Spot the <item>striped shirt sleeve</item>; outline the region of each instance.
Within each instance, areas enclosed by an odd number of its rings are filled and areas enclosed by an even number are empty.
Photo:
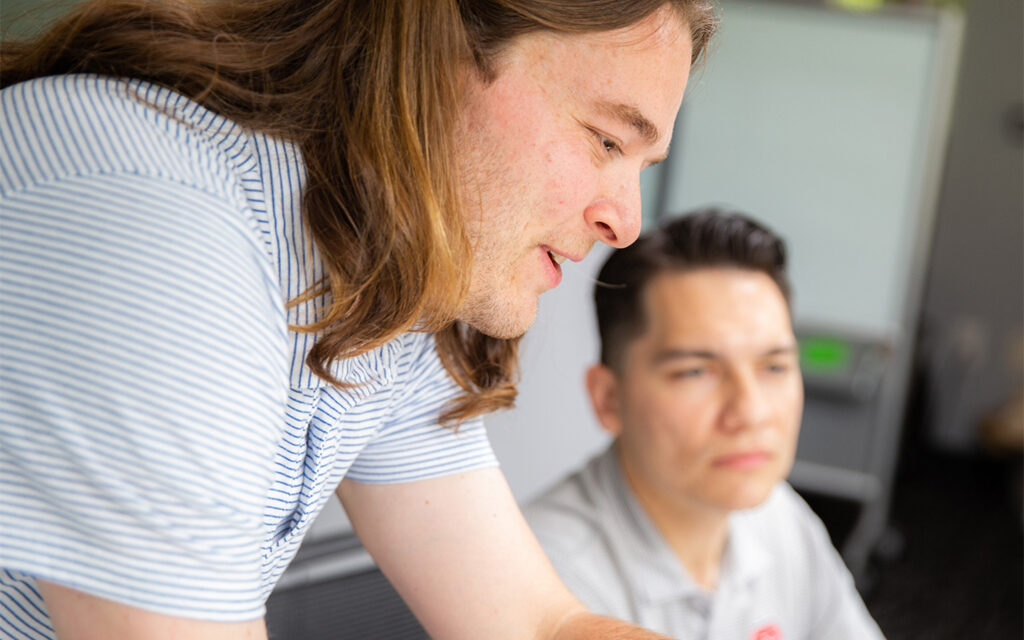
[[[269,466],[279,435],[287,386],[283,307],[247,221],[230,198],[164,175],[119,171],[82,174],[69,167],[2,193],[0,248],[0,368],[0,566],[105,598],[170,615],[231,622],[261,616],[260,575],[262,506],[272,478]],[[45,152],[37,152],[31,161],[46,162]]]
[[[498,465],[492,450],[481,418],[477,417],[462,423],[457,430],[439,424],[439,414],[462,391],[444,368],[437,353],[434,338],[431,334],[411,333],[402,337],[404,347],[392,400],[392,412],[376,436],[358,456],[347,474],[349,479],[367,483],[393,483],[426,479]]]

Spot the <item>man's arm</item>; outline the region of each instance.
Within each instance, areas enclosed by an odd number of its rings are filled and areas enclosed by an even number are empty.
[[[237,623],[212,622],[188,619],[160,614],[104,599],[73,589],[45,581],[37,581],[58,640],[104,640],[112,638],[127,640],[168,640],[186,638],[193,640],[266,640],[267,636],[263,619]]]
[[[548,636],[558,640],[671,640],[667,637],[615,619],[595,615],[583,610],[565,619],[563,624],[558,627],[554,636]]]
[[[523,518],[499,469],[485,469],[433,479],[397,484],[366,484],[344,479],[337,492],[361,540],[432,637],[446,640],[488,638],[573,640],[587,638],[655,639],[665,637],[621,622],[589,614],[560,581]]]

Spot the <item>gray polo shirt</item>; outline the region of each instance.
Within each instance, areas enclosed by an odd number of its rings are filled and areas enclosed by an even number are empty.
[[[555,567],[570,589],[594,612],[626,619],[660,632],[686,640],[817,640],[834,639],[871,640],[883,637],[855,589],[850,574],[832,544],[822,523],[788,484],[780,483],[763,505],[732,514],[717,589],[709,590],[694,582],[635,499],[623,479],[612,447],[528,505],[523,511]]]

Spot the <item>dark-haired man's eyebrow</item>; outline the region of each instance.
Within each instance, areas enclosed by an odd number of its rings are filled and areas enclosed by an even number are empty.
[[[701,359],[712,360],[719,359],[721,355],[712,351],[700,349],[684,349],[674,348],[672,349],[666,349],[659,352],[653,357],[653,365],[659,365],[673,360],[684,359]]]
[[[658,129],[637,107],[630,105],[605,101],[597,101],[596,106],[599,111],[634,128],[646,144],[653,144],[659,140],[661,135]]]
[[[693,359],[718,360],[723,358],[722,354],[710,350],[702,349],[671,348],[660,351],[653,357],[653,365],[660,365],[670,361],[682,359]],[[771,357],[783,355],[797,354],[797,349],[796,345],[782,345],[770,349],[761,354],[761,357]]]
[[[764,356],[768,357],[780,355],[789,355],[796,354],[798,350],[796,345],[788,345],[784,346],[780,346],[765,352]]]

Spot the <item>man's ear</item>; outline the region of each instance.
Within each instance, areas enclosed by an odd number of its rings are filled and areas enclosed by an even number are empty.
[[[586,385],[595,414],[604,429],[614,436],[618,436],[622,428],[620,413],[619,384],[616,374],[603,364],[596,364],[587,369],[585,377]]]

